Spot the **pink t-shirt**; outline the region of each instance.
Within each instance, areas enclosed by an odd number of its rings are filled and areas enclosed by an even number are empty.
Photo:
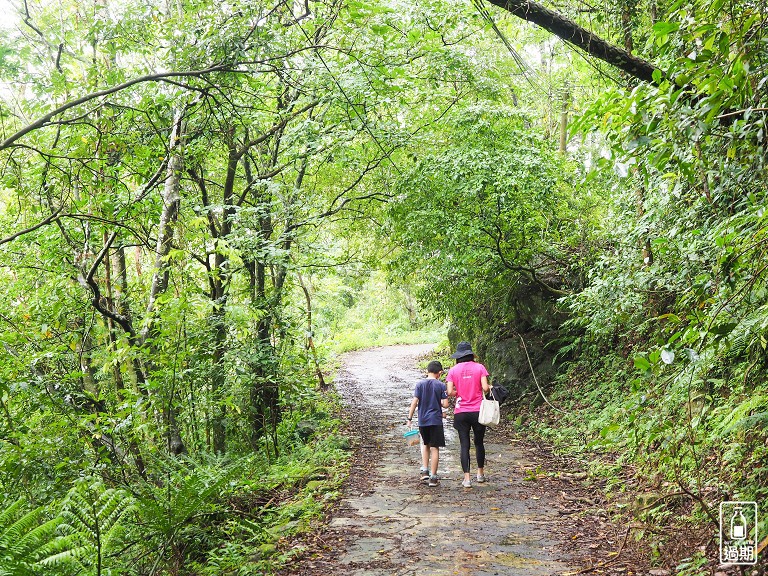
[[[488,371],[482,364],[472,361],[457,364],[449,370],[446,380],[453,383],[456,389],[457,400],[454,413],[471,412],[479,412],[483,395],[482,391],[481,378],[489,375]]]

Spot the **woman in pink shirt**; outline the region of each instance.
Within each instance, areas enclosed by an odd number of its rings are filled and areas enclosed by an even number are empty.
[[[484,394],[490,390],[488,379],[489,371],[481,364],[474,361],[474,355],[469,342],[464,341],[458,343],[456,351],[451,357],[456,359],[456,365],[449,370],[447,377],[447,391],[449,396],[456,396],[457,400],[455,405],[453,426],[457,431],[460,442],[460,457],[464,478],[462,485],[466,488],[471,488],[470,471],[470,428],[473,433],[478,470],[477,475],[477,483],[485,482],[484,467],[485,459],[484,436],[486,427],[478,422],[480,407]]]

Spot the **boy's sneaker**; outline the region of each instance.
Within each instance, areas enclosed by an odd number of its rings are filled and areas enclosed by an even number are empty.
[[[477,482],[480,483],[485,483],[486,481],[486,477],[483,475],[478,475],[476,479]]]
[[[466,479],[462,481],[462,486],[465,488],[472,488],[471,481]]]
[[[428,486],[430,487],[434,487],[438,486],[439,482],[439,478],[436,476],[430,476],[429,479]]]
[[[420,481],[424,482],[429,480],[430,476],[430,474],[428,470],[423,468],[421,468],[419,472],[419,475]]]

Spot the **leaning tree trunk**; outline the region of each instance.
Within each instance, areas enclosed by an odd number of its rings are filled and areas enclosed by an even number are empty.
[[[496,5],[518,17],[538,25],[573,45],[638,79],[654,85],[660,84],[654,78],[654,71],[659,79],[664,77],[663,72],[651,63],[635,56],[628,52],[606,41],[567,18],[531,0],[487,0],[492,4]]]
[[[658,87],[665,81],[671,81],[684,90],[691,105],[695,105],[703,100],[706,94],[701,92],[696,86],[682,83],[673,78],[668,78],[662,70],[646,60],[633,55],[630,51],[618,47],[606,41],[569,19],[531,0],[486,0],[522,19],[540,26],[572,45],[624,72],[634,78]],[[715,119],[722,126],[729,126],[744,116],[745,112],[727,109]],[[655,2],[652,6],[652,19],[657,19]]]

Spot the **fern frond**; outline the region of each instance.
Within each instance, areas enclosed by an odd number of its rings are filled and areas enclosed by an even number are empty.
[[[61,522],[61,518],[55,518],[33,528],[21,536],[14,545],[12,549],[19,557],[27,557],[35,561],[39,560],[42,553],[44,553],[43,548],[45,542],[47,542],[54,533],[57,527]]]
[[[768,412],[762,412],[746,416],[733,424],[730,428],[730,430],[762,429],[768,429]]]
[[[65,536],[61,536],[51,541],[41,548],[41,558],[37,561],[37,565],[44,566],[56,566],[75,561],[88,552],[87,547],[82,546],[77,535],[69,535]]]
[[[732,361],[744,356],[755,343],[759,342],[760,337],[768,326],[768,306],[763,305],[758,307],[750,312],[743,318],[739,321],[727,338],[727,348],[724,355],[726,359]]]
[[[15,548],[24,535],[35,527],[42,512],[42,507],[28,512],[16,520],[8,526],[6,526],[0,539],[0,549],[4,548],[10,552],[14,553]]]
[[[22,514],[25,499],[19,499],[0,513],[0,559],[0,576],[37,576],[46,572],[44,567],[63,564],[72,559],[76,545],[69,539],[56,534],[57,527],[61,524],[61,518],[55,518],[39,524],[45,508],[40,507]]]
[[[0,512],[0,548],[4,547],[5,537],[5,532],[7,527],[16,516],[19,509],[24,505],[25,501],[22,497]]]
[[[122,522],[125,516],[133,507],[133,498],[125,491],[112,488],[106,488],[100,479],[83,479],[70,490],[64,504],[61,514],[65,521],[61,528],[80,545],[76,553],[84,565],[99,564],[107,557],[114,541],[119,540],[122,533]]]
[[[761,410],[764,412],[766,406],[768,406],[768,396],[757,394],[741,402],[730,411],[720,422],[714,430],[724,436],[735,430],[742,429],[746,426],[740,423],[750,417],[754,411]]]

